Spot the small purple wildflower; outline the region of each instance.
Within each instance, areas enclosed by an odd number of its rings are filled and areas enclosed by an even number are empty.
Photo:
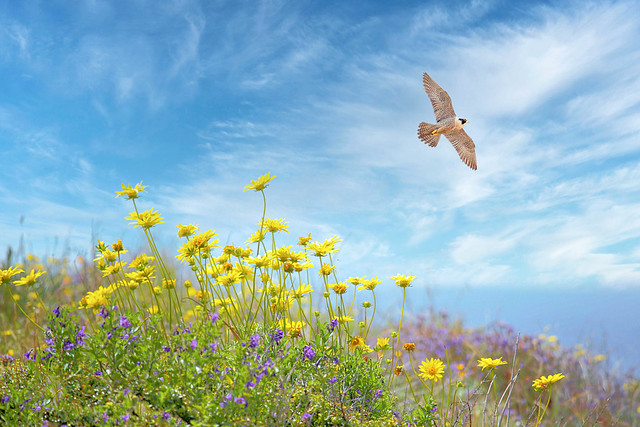
[[[381,397],[383,394],[383,390],[381,389],[377,389],[375,393],[375,397]]]
[[[195,339],[191,340],[191,350],[195,350],[198,345],[198,340],[194,338]]]
[[[162,416],[162,419],[167,420],[169,420],[171,418],[171,414],[170,413],[165,411]]]
[[[272,335],[272,342],[274,342],[277,344],[279,344],[281,340],[282,340],[284,336],[284,332],[281,329],[277,328],[276,328]]]
[[[302,415],[301,420],[302,422],[306,422],[310,420],[312,416],[310,413],[306,413],[306,412]]]
[[[212,315],[211,313],[210,319],[212,324],[216,324],[214,323],[218,320],[219,316],[218,313],[213,313]]]
[[[260,336],[257,334],[255,334],[250,337],[250,342],[249,346],[250,348],[254,348],[258,346],[260,342]]]
[[[336,319],[332,319],[327,327],[327,328],[330,333],[334,331],[338,324],[338,320]]]
[[[95,374],[97,376],[101,376],[103,375],[102,371],[96,371]]]
[[[106,308],[106,307],[103,306],[101,310],[96,314],[99,316],[105,318],[108,316],[109,312]]]
[[[37,360],[36,359],[36,353],[34,349],[33,348],[22,355],[27,359],[33,361]]]
[[[209,347],[211,352],[216,352],[217,348],[217,344],[215,343],[211,343],[210,345],[209,343]]]
[[[52,310],[52,311],[55,315],[56,318],[59,317],[61,313],[60,312],[60,308],[59,306]]]
[[[329,379],[329,383],[332,384],[336,383],[337,381],[337,379],[334,375],[333,377]]]
[[[126,316],[121,316],[119,323],[120,327],[124,328],[128,328],[132,326],[131,322],[129,320]]]
[[[80,346],[84,345],[84,340],[87,336],[86,332],[85,331],[86,327],[87,326],[83,325],[76,334],[76,342],[78,346]]]
[[[308,345],[303,348],[303,358],[305,358],[311,361],[314,359],[316,354],[315,351],[311,345]]]
[[[0,401],[0,402],[4,403],[8,403],[10,400],[10,396],[8,395],[4,395]]]
[[[235,399],[234,397],[234,402],[240,404],[244,405],[245,409],[246,408],[248,404],[246,400],[242,397],[236,397]]]
[[[123,395],[126,397],[131,390],[129,388],[125,388],[123,391]]]
[[[129,421],[129,417],[130,418],[129,414],[126,414],[121,417],[122,421],[126,422]]]
[[[105,421],[106,422],[109,418],[108,414],[105,412],[104,412],[102,417],[103,421]]]

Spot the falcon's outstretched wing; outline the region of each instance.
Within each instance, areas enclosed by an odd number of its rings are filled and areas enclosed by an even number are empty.
[[[477,170],[476,156],[475,151],[475,145],[473,141],[463,129],[452,133],[445,133],[446,138],[450,141],[458,153],[461,159],[466,165],[475,170]]]
[[[426,72],[423,75],[423,79],[424,89],[431,101],[435,115],[436,120],[439,121],[446,118],[456,116],[452,104],[451,100],[447,92],[440,87]]]

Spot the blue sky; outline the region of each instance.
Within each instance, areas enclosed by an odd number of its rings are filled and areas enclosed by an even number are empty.
[[[151,1],[0,2],[0,250],[17,246],[23,235],[28,249],[41,254],[67,247],[86,253],[96,237],[111,242],[120,237],[129,248],[141,244],[140,234],[126,225],[130,204],[114,197],[122,182],[150,185],[139,207],[161,211],[167,222],[153,230],[169,251],[178,246],[175,225],[191,223],[218,231],[221,241],[243,245],[262,213],[259,194],[241,191],[246,183],[269,171],[277,177],[267,191],[269,216],[288,220],[291,245],[308,232],[319,241],[336,234],[342,238],[338,272],[348,276],[385,277],[401,273],[417,275],[416,286],[443,287],[578,288],[583,287],[640,288],[640,27],[639,2],[524,2],[498,1],[410,2]],[[417,123],[434,119],[420,76],[425,70],[450,94],[458,116],[469,119],[466,130],[476,143],[478,171],[466,167],[445,139],[434,149],[421,144],[416,135]]]

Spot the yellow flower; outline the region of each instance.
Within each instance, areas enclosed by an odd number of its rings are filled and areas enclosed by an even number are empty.
[[[539,378],[534,380],[532,384],[533,388],[537,391],[547,390],[550,386],[559,381],[565,377],[561,372],[556,374],[547,376],[548,377],[542,376]]]
[[[195,233],[195,232],[200,228],[196,226],[191,224],[182,226],[184,225],[179,224],[179,225],[175,227],[179,229],[178,234],[179,237],[188,237]]]
[[[336,294],[345,294],[347,291],[347,286],[343,283],[335,283],[337,284],[333,284],[329,285],[329,288],[333,289]]]
[[[288,233],[288,225],[285,224],[283,218],[277,219],[271,219],[267,217],[262,224],[262,229],[273,233],[281,231]],[[257,225],[261,225],[260,223],[256,223]]]
[[[233,271],[225,275],[221,275],[216,278],[215,282],[222,285],[228,287],[240,282],[241,280],[240,275],[235,271]]]
[[[493,369],[498,366],[501,365],[507,364],[507,362],[502,360],[502,356],[498,359],[484,358],[479,359],[478,362],[478,367],[482,367],[482,371],[486,368]]]
[[[299,237],[298,245],[301,246],[306,246],[311,240],[311,236],[309,232],[308,236],[304,237]]]
[[[267,174],[263,175],[257,180],[251,180],[251,184],[247,184],[244,189],[243,191],[250,190],[252,189],[256,191],[262,191],[267,187],[269,182],[276,177],[274,176],[270,176],[270,172],[267,172]]]
[[[346,280],[346,281],[351,284],[356,285],[363,283],[365,280],[365,278],[364,277],[360,278],[355,277],[351,277]]]
[[[252,264],[259,268],[264,268],[270,265],[271,261],[271,256],[269,255],[262,255],[262,256],[254,258],[249,258],[247,259],[247,263]]]
[[[288,247],[283,246],[270,253],[281,262],[285,262],[291,259],[294,254],[292,250],[291,251],[291,246],[286,246]]]
[[[301,298],[304,294],[311,293],[313,292],[313,288],[310,285],[306,284],[300,284],[297,289],[289,291],[289,295],[297,299]]]
[[[411,352],[415,350],[416,346],[415,343],[405,343],[403,346],[404,350],[408,351],[406,352]]]
[[[419,369],[420,373],[418,375],[424,380],[432,380],[435,382],[442,378],[444,371],[445,364],[439,359],[430,358],[432,359],[426,359],[420,364]]]
[[[140,226],[145,229],[148,229],[155,225],[160,223],[164,223],[163,218],[161,217],[159,212],[153,212],[153,208],[138,214],[137,212],[130,212],[130,216],[124,218],[134,221],[129,224],[135,224],[133,228]]]
[[[30,273],[20,279],[17,280],[13,282],[15,286],[23,286],[21,285],[33,286],[36,282],[37,278],[46,273],[46,271],[38,270],[36,273],[35,269],[31,269]]]
[[[315,256],[319,257],[323,257],[330,253],[335,253],[339,251],[335,248],[335,244],[341,240],[334,236],[327,240],[322,243],[316,242],[309,243],[306,245],[307,249],[313,252]]]
[[[406,288],[406,287],[410,286],[411,282],[417,277],[415,276],[410,275],[406,278],[404,274],[399,274],[394,277],[390,277],[388,278],[394,279],[396,285],[400,287]]]
[[[135,258],[129,263],[129,267],[132,268],[139,269],[143,269],[147,266],[150,261],[154,260],[154,257],[149,256],[144,253],[142,253]]]
[[[319,270],[319,275],[329,276],[336,268],[336,266],[334,266],[327,264],[323,264]]]
[[[258,230],[252,234],[247,241],[247,243],[251,243],[262,242],[264,239],[266,235],[266,230]]]
[[[374,348],[375,351],[379,351],[380,356],[382,356],[382,351],[390,349],[389,343],[389,339],[390,338],[387,337],[383,338],[378,338],[376,344]]]
[[[166,289],[174,289],[176,286],[176,280],[174,279],[168,279],[170,280],[163,279],[162,282],[162,287]]]
[[[0,284],[5,284],[10,282],[12,276],[22,273],[24,270],[16,267],[10,266],[8,269],[4,270],[0,270]]]
[[[124,250],[122,241],[119,239],[114,243],[113,242],[112,247],[115,252],[120,253],[125,253],[129,251]]]
[[[105,267],[102,271],[103,275],[103,277],[106,277],[112,274],[116,274],[127,264],[125,263],[116,263]]]
[[[122,182],[122,187],[123,191],[116,191],[116,198],[124,195],[129,199],[135,199],[139,197],[138,193],[143,192],[147,186],[143,186],[142,181],[137,184],[132,189],[131,185],[126,186]]]
[[[153,305],[152,307],[147,308],[147,311],[151,314],[156,314],[159,310],[158,306],[157,305]]]
[[[97,290],[92,292],[88,292],[86,296],[81,300],[81,305],[87,308],[99,307],[108,304],[108,300],[107,297],[110,293],[108,289],[101,286]]]
[[[362,280],[360,283],[363,285],[357,288],[360,289],[364,289],[370,291],[374,290],[381,282],[382,284],[382,280],[380,280],[376,277],[372,278],[374,279]]]
[[[358,336],[356,336],[352,338],[349,345],[350,350],[352,351],[361,346],[364,346],[365,344],[364,339]]]
[[[352,321],[354,320],[353,317],[349,316],[337,316],[336,319],[339,323],[343,323],[348,321]]]
[[[602,354],[597,354],[599,355],[594,356],[593,361],[597,363],[600,362],[604,360],[606,360],[607,356]]]

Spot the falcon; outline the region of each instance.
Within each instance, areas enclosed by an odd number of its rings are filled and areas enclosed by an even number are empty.
[[[473,141],[463,129],[463,126],[468,122],[467,119],[457,117],[454,111],[451,99],[447,92],[443,89],[425,72],[423,75],[423,82],[425,91],[431,101],[436,120],[436,124],[432,124],[425,122],[420,123],[418,129],[418,137],[426,144],[432,147],[436,147],[439,141],[440,135],[444,135],[453,145],[462,161],[472,169],[477,170],[476,156],[475,151],[475,145]]]

